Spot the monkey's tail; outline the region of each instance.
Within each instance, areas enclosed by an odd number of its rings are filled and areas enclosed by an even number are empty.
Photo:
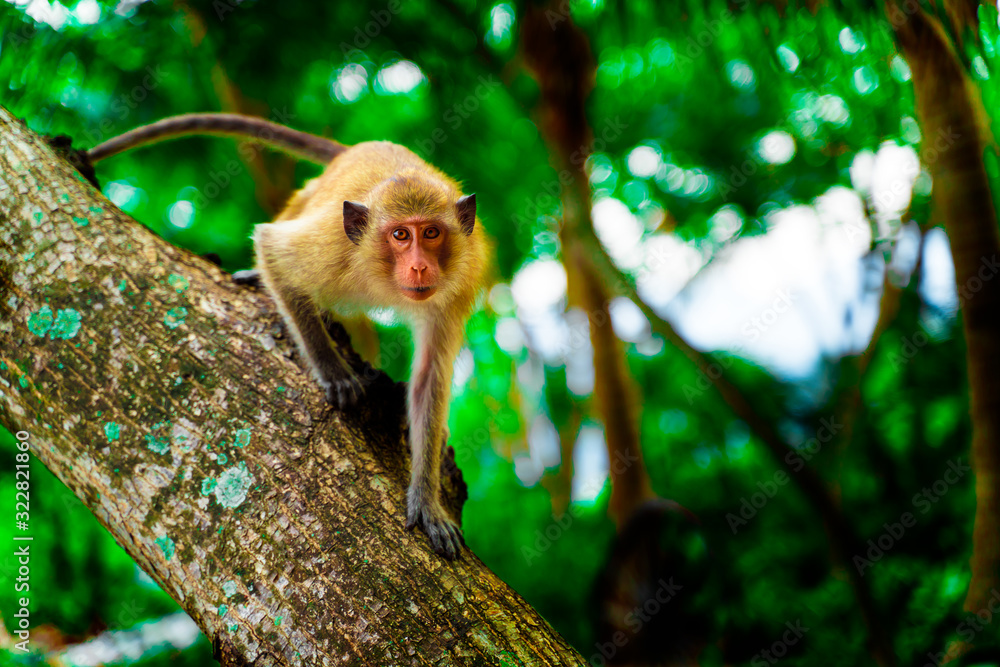
[[[192,113],[170,117],[132,130],[108,140],[89,150],[87,154],[91,162],[95,163],[124,151],[150,144],[186,136],[203,135],[232,136],[260,143],[322,165],[327,164],[349,147],[335,141],[290,128],[261,118],[229,113]]]

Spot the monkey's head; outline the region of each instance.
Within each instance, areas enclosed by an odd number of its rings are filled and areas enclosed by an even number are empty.
[[[393,179],[371,193],[369,205],[345,200],[343,206],[343,223],[348,238],[361,249],[371,246],[383,269],[383,275],[406,299],[416,302],[428,300],[438,292],[446,292],[464,263],[467,255],[463,250],[473,232],[476,218],[476,200],[474,194],[458,197],[453,193],[422,180],[406,177]]]

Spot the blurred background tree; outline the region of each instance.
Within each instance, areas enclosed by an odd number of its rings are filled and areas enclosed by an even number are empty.
[[[496,280],[471,323],[456,375],[449,431],[471,493],[463,519],[469,546],[594,663],[649,664],[639,642],[623,650],[606,637],[609,626],[676,640],[667,659],[759,664],[921,664],[942,654],[995,648],[998,627],[962,610],[969,592],[976,491],[969,468],[972,427],[960,310],[988,291],[956,283],[946,208],[930,206],[936,170],[969,141],[968,133],[927,132],[928,102],[914,99],[914,84],[934,82],[933,65],[901,50],[883,7],[862,0],[792,6],[744,1],[620,2],[573,0],[533,9],[527,2],[380,0],[362,3],[28,1],[0,7],[0,102],[41,134],[69,134],[80,148],[172,114],[213,109],[254,114],[350,143],[381,138],[407,145],[476,191],[483,222],[497,246]],[[128,153],[102,164],[98,175],[109,199],[160,235],[199,254],[215,253],[228,271],[251,266],[250,229],[271,216],[316,167],[219,139],[190,139]],[[34,614],[53,653],[107,631],[170,620],[177,606],[137,569],[69,491],[39,469],[34,510],[52,533],[36,537]],[[957,56],[957,82],[983,98],[982,126],[994,122],[998,39],[996,7],[955,3],[946,11],[915,1]],[[388,314],[375,312],[373,329],[353,333],[361,350],[411,349],[407,332]],[[642,605],[671,578],[681,589],[644,621]],[[196,641],[170,661],[205,665],[208,645]],[[994,151],[981,152],[984,177],[996,192],[999,165]],[[409,359],[395,354],[385,371],[405,379]],[[4,592],[0,612],[9,618],[14,600]],[[986,286],[999,270],[994,261],[981,276]],[[140,662],[164,660],[152,648]]]

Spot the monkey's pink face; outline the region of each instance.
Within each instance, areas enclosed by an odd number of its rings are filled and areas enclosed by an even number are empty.
[[[446,242],[447,231],[443,224],[435,221],[417,220],[410,220],[387,226],[388,243],[394,258],[394,268],[397,284],[406,296],[415,301],[422,301],[431,297],[437,289],[441,273],[440,264],[447,247]]]

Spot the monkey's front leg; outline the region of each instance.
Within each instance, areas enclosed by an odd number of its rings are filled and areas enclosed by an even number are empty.
[[[257,269],[248,269],[234,272],[231,276],[233,282],[239,285],[242,285],[254,287],[259,286],[261,281],[261,272]]]
[[[310,230],[310,220],[300,222],[288,221],[277,224],[257,225],[254,237],[258,275],[277,304],[285,322],[299,349],[319,383],[325,389],[327,401],[340,409],[353,406],[364,393],[362,382],[349,363],[334,345],[324,325],[311,292],[317,276],[307,270],[311,257],[302,255],[301,246],[310,249],[316,246],[302,245],[300,237],[304,230]]]
[[[263,272],[265,282],[278,304],[287,326],[291,332],[300,351],[307,361],[318,382],[325,390],[327,401],[341,410],[355,405],[364,393],[363,383],[349,363],[333,344],[319,313],[311,299],[284,285],[280,281],[268,280],[267,272]]]
[[[406,529],[411,530],[418,525],[425,531],[436,553],[453,560],[465,545],[461,529],[450,517],[440,501],[440,473],[442,448],[447,431],[445,426],[454,359],[448,352],[449,345],[431,336],[422,341],[411,378],[408,393],[409,435],[411,450],[411,480],[407,495],[407,512]]]

